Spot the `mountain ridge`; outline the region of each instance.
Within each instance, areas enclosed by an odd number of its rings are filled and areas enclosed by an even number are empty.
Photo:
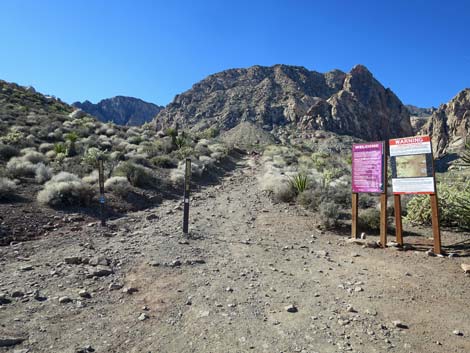
[[[84,102],[76,102],[72,103],[72,106],[81,109],[87,113],[96,117],[101,121],[106,122],[110,121],[120,125],[141,125],[152,120],[163,107],[152,103],[150,103],[138,98],[119,95],[111,98],[104,99],[95,104],[86,99]]]

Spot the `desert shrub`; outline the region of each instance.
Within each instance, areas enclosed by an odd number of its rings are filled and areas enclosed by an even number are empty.
[[[179,186],[183,185],[185,177],[184,171],[178,168],[176,169],[172,169],[170,173],[170,179],[171,183],[175,185],[175,186]]]
[[[16,184],[11,180],[7,178],[1,177],[0,178],[0,200],[8,199],[13,197],[15,194],[16,188]]]
[[[170,157],[166,155],[160,155],[162,156],[157,156],[152,158],[150,161],[154,166],[162,168],[176,168],[177,166],[176,162]]]
[[[438,188],[439,215],[441,224],[447,226],[457,226],[463,229],[470,229],[470,182],[463,185],[459,184],[453,184],[439,183]],[[430,224],[432,219],[431,214],[430,199],[428,195],[416,195],[410,199],[406,206],[406,215],[405,220],[415,224]]]
[[[61,153],[66,154],[67,149],[65,145],[66,144],[60,143],[55,143],[53,149],[56,154],[56,155]]]
[[[135,136],[131,136],[127,138],[128,143],[136,145],[139,145],[142,141],[143,143],[143,140],[141,136],[137,135]]]
[[[314,189],[307,189],[300,193],[299,194],[297,198],[298,203],[304,207],[308,209],[315,210],[317,210],[319,205],[321,201],[321,194],[317,194],[319,193]]]
[[[83,177],[82,179],[85,183],[93,185],[94,184],[98,184],[99,180],[99,174],[98,170],[94,170],[88,175]]]
[[[11,159],[10,158],[18,156],[20,153],[18,149],[13,146],[8,145],[0,143],[0,159],[7,160]]]
[[[46,204],[51,206],[68,205],[88,205],[91,201],[93,196],[93,192],[90,186],[84,182],[76,175],[66,172],[61,172],[46,183],[43,189],[38,194],[37,199],[39,203]]]
[[[358,217],[358,225],[360,229],[375,231],[380,230],[380,212],[378,209],[374,208],[368,208],[364,210],[360,210]]]
[[[194,152],[193,148],[189,146],[186,146],[179,149],[176,151],[175,152],[175,156],[179,159],[177,160],[182,160],[187,158],[193,154]]]
[[[127,161],[122,163],[118,165],[115,171],[115,176],[122,176],[127,178],[127,179],[133,186],[141,188],[151,188],[156,187],[157,181],[151,170],[142,166]]]
[[[301,193],[307,189],[309,184],[309,180],[307,175],[302,173],[299,173],[289,178],[289,182],[292,188],[295,192],[297,195]]]
[[[217,137],[220,133],[220,130],[214,127],[210,127],[199,133],[198,137],[202,139],[209,139]]]
[[[44,153],[46,153],[52,150],[54,150],[54,144],[50,143],[41,143],[39,147],[39,152]]]
[[[42,163],[40,163],[36,166],[35,175],[35,179],[37,183],[42,184],[49,180],[52,176],[52,172],[51,168],[47,167]]]
[[[46,159],[47,157],[50,161],[51,160],[55,159],[57,154],[56,153],[54,150],[50,150],[52,151],[48,151],[45,153]]]
[[[35,151],[31,150],[27,150],[21,158],[25,161],[27,161],[33,163],[33,164],[44,163],[46,162],[46,158],[42,153]]]
[[[180,149],[187,145],[188,143],[186,138],[183,134],[183,136],[177,136],[174,141],[175,144],[178,149]]]
[[[294,189],[291,184],[287,183],[283,183],[283,184],[277,186],[273,191],[272,197],[275,202],[290,202],[294,200],[296,195],[296,193]]]
[[[98,164],[98,158],[106,159],[106,153],[102,151],[97,148],[93,147],[89,147],[85,152],[82,158],[82,164],[90,168],[97,168]]]
[[[207,169],[213,168],[215,166],[216,160],[208,156],[200,156],[199,158],[199,162],[200,162],[203,168],[203,171]]]
[[[8,145],[13,144],[13,145],[18,144],[23,140],[25,136],[24,133],[12,128],[11,131],[1,138],[1,139],[4,143]]]
[[[14,157],[9,160],[6,166],[6,170],[9,175],[15,178],[21,178],[34,177],[36,172],[36,165],[29,161],[25,160],[21,157]]]
[[[105,189],[110,191],[117,195],[124,197],[125,196],[131,191],[132,187],[126,177],[118,176],[117,176],[109,178],[104,185]]]
[[[320,219],[320,227],[327,229],[336,227],[338,225],[339,215],[339,206],[335,203],[333,201],[329,201],[325,200],[318,206]]]

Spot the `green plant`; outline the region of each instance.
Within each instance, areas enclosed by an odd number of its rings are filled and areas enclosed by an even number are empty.
[[[309,180],[307,175],[302,173],[299,173],[293,177],[289,177],[289,182],[291,186],[295,191],[297,195],[301,193],[307,189],[309,184]]]
[[[20,154],[18,149],[12,146],[0,143],[0,159],[7,160],[11,159],[10,158],[18,156]]]
[[[4,199],[8,199],[14,196],[15,194],[16,189],[16,185],[12,180],[2,177],[0,177],[0,200]]]
[[[56,143],[55,145],[54,143],[54,147],[53,149],[56,154],[62,153],[65,154],[67,149],[66,150],[66,146],[62,143]]]
[[[375,208],[368,208],[360,211],[358,217],[358,225],[360,229],[375,231],[380,230],[380,211]]]
[[[318,210],[319,208],[320,223],[319,225],[323,228],[327,229],[336,227],[338,225],[339,215],[339,206],[335,203],[333,201],[329,201],[325,200],[319,205]]]
[[[157,186],[157,181],[155,177],[152,173],[150,169],[144,167],[130,162],[124,162],[119,164],[115,171],[115,176],[124,176],[133,186],[141,188],[153,188]]]
[[[108,158],[108,157],[105,152],[102,151],[97,148],[93,147],[89,147],[85,152],[82,158],[82,163],[86,166],[92,169],[94,169],[98,167],[98,159],[103,159],[105,162]]]
[[[46,204],[51,206],[66,205],[70,206],[81,205],[87,205],[91,202],[93,195],[93,191],[89,185],[73,174],[65,172],[61,172],[46,183],[43,190],[38,193],[37,199],[39,203]]]
[[[439,216],[441,224],[445,226],[456,226],[463,229],[470,229],[470,181],[463,184],[454,183],[448,184],[442,182],[438,184],[438,192]],[[406,206],[406,215],[405,220],[415,224],[431,224],[431,211],[429,195],[416,195],[410,199]]]
[[[166,155],[160,155],[162,156],[157,156],[151,159],[150,161],[154,166],[162,168],[176,168],[177,166],[176,162],[170,157]]]
[[[470,142],[467,142],[465,145],[465,149],[462,154],[461,157],[461,161],[460,165],[468,167],[469,165],[470,167]]]
[[[177,136],[174,142],[178,149],[180,149],[187,145],[187,141],[185,137],[183,136]]]

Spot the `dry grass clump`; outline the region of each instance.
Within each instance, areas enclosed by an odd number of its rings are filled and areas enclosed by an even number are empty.
[[[46,204],[51,206],[66,205],[72,206],[73,205],[88,205],[91,201],[93,196],[93,192],[90,186],[84,182],[76,175],[66,172],[61,172],[55,176],[45,184],[44,189],[39,192],[37,197],[38,203]]]
[[[115,194],[123,197],[127,195],[132,189],[132,187],[126,177],[119,176],[115,176],[110,178],[106,181],[104,185],[106,191],[107,190],[112,192]]]
[[[35,176],[37,165],[36,165],[29,161],[25,160],[21,157],[12,157],[8,162],[6,166],[6,170],[9,175],[15,178],[31,178]]]
[[[18,149],[13,146],[8,145],[6,144],[0,143],[0,159],[7,160],[8,160],[13,157],[19,156],[20,152]]]
[[[98,170],[93,170],[91,173],[83,177],[82,180],[83,181],[88,184],[93,185],[94,185],[98,184],[99,180],[99,174]]]
[[[42,163],[40,163],[36,165],[35,175],[35,179],[37,183],[42,184],[51,179],[52,177],[52,169],[46,166]]]
[[[15,194],[16,188],[17,188],[15,182],[7,178],[1,177],[0,178],[0,200],[5,200],[11,198],[16,195]]]
[[[158,184],[158,181],[156,177],[153,173],[151,169],[134,163],[129,161],[119,163],[115,171],[115,176],[120,176],[124,177],[129,181],[131,185],[141,188],[156,188]]]

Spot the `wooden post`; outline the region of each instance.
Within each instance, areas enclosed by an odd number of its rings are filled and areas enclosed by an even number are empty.
[[[351,237],[354,239],[358,238],[357,237],[358,223],[358,193],[352,193],[352,222]]]
[[[384,142],[383,161],[383,192],[381,193],[380,200],[381,207],[380,214],[380,239],[381,247],[385,249],[387,242],[387,188],[388,184],[387,171],[387,157],[386,152],[388,148],[388,142]]]
[[[439,217],[438,202],[437,193],[435,193],[430,195],[431,204],[432,218],[433,237],[434,239],[434,249],[433,249],[435,254],[441,254],[441,239],[440,232]]]
[[[99,156],[98,163],[99,179],[100,199],[99,197],[100,210],[101,226],[105,226],[106,225],[104,211],[105,198],[104,193],[104,170],[103,159]]]
[[[184,194],[183,227],[183,234],[187,234],[189,230],[189,206],[190,188],[191,166],[191,159],[187,158],[186,160],[185,171],[185,179]]]
[[[402,211],[401,206],[401,198],[400,194],[395,194],[394,197],[394,202],[395,222],[395,226],[396,242],[401,246],[403,246],[403,236],[402,219],[401,215]]]

